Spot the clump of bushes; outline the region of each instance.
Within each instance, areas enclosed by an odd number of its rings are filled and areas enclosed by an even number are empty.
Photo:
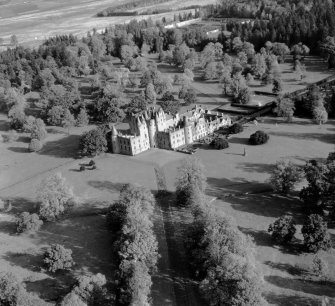
[[[274,223],[269,226],[268,231],[271,235],[274,241],[280,244],[285,244],[291,241],[293,238],[296,232],[296,225],[291,216],[285,215],[276,220]]]
[[[54,244],[49,247],[48,248],[44,254],[44,263],[46,266],[47,270],[51,272],[55,272],[58,270],[69,270],[74,264],[74,262],[72,258],[72,250],[68,249],[67,249],[63,246],[59,244]]]
[[[234,123],[233,125],[229,127],[229,133],[231,134],[235,134],[242,133],[244,129],[242,124],[238,123]]]
[[[112,230],[119,232],[119,239],[114,243],[115,249],[118,255],[119,264],[118,275],[118,295],[119,303],[130,305],[149,305],[151,283],[151,275],[156,269],[158,257],[158,246],[156,238],[153,231],[153,224],[151,220],[155,202],[152,193],[144,188],[130,185],[126,185],[121,191],[119,200],[110,207],[107,218],[108,224],[112,226]]]
[[[249,143],[252,145],[259,145],[267,143],[267,142],[269,139],[269,135],[262,131],[256,131],[255,133],[251,135],[249,139]]]
[[[97,273],[99,274],[88,276],[79,276],[74,287],[69,294],[66,295],[60,305],[60,306],[77,305],[75,306],[98,305],[108,305],[112,304],[107,294],[107,291],[105,287],[106,283],[106,278],[103,274]]]
[[[327,224],[319,214],[313,214],[308,217],[303,226],[301,230],[304,238],[304,245],[307,251],[316,253],[321,250],[325,250],[325,251],[329,250],[332,246],[330,236],[327,230]]]
[[[34,213],[32,214],[31,214],[28,212],[22,212],[19,217],[17,221],[17,231],[18,233],[29,232],[33,232],[39,230],[42,225],[43,225],[43,221],[41,220],[40,219],[38,215]]]
[[[229,147],[229,144],[227,140],[221,137],[215,137],[211,143],[211,146],[218,150],[220,150],[225,149]]]
[[[30,293],[28,293],[24,287],[12,273],[0,272],[0,305],[7,306],[17,306],[21,305],[28,306],[41,306],[45,305],[45,302],[34,295]]]
[[[31,142],[29,143],[28,150],[31,152],[37,152],[41,150],[43,146],[41,141],[37,139],[31,139]]]
[[[254,249],[251,240],[240,231],[230,218],[223,214],[219,214],[206,200],[204,193],[205,181],[202,167],[200,167],[196,159],[191,158],[186,160],[179,169],[177,184],[180,192],[184,191],[187,196],[184,205],[192,211],[194,219],[188,230],[187,248],[195,274],[200,284],[200,288],[205,298],[210,305],[263,305],[262,290],[262,277],[255,268]]]

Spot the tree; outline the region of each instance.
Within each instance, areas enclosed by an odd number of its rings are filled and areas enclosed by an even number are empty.
[[[235,134],[242,133],[244,129],[242,124],[238,123],[234,123],[233,125],[229,127],[229,133],[231,134]]]
[[[132,98],[131,102],[128,106],[127,111],[130,113],[138,113],[147,110],[148,106],[148,104],[145,98],[145,96],[143,92],[142,93],[141,95],[138,95]]]
[[[83,106],[83,108],[81,108],[79,113],[77,117],[76,124],[78,126],[87,126],[89,123],[89,118],[86,110]]]
[[[178,168],[178,172],[176,184],[177,203],[182,206],[186,205],[188,197],[190,196],[190,192],[192,188],[196,188],[203,192],[204,192],[206,185],[206,177],[204,174],[204,167],[200,160],[196,158],[188,158],[183,160],[181,164]]]
[[[70,269],[74,264],[74,262],[72,258],[72,250],[68,249],[67,249],[63,246],[59,244],[52,244],[46,251],[44,254],[44,263],[46,266],[48,271],[52,272],[56,272],[58,270],[70,270]]]
[[[102,130],[98,128],[84,133],[81,138],[80,141],[80,149],[81,153],[85,156],[94,156],[107,151],[107,142],[106,137]]]
[[[145,91],[145,98],[148,102],[150,104],[155,105],[156,103],[156,95],[157,97],[155,90],[154,85],[150,83],[149,83],[146,88]]]
[[[163,100],[160,105],[165,113],[169,113],[174,116],[178,113],[180,108],[180,104],[179,100],[171,99],[165,99],[167,100]]]
[[[115,98],[104,97],[100,99],[99,98],[97,105],[98,118],[103,122],[106,123],[116,123],[121,121],[125,118],[125,114],[122,108],[122,103],[121,105],[122,100]]]
[[[40,203],[39,214],[42,219],[49,221],[54,221],[69,207],[71,202],[75,198],[71,187],[67,185],[66,179],[62,177],[61,173],[57,173],[50,176],[43,180],[38,188],[37,193],[37,199]]]
[[[234,101],[235,103],[244,104],[249,104],[251,100],[251,95],[250,91],[248,87],[244,87],[239,90],[236,96],[234,96]]]
[[[18,45],[18,39],[16,35],[15,34],[10,37],[10,41],[11,45],[16,46]]]
[[[327,224],[320,215],[313,214],[308,217],[303,226],[301,230],[304,238],[304,245],[309,252],[313,252],[315,253],[319,251],[319,250],[323,250],[328,251],[331,247],[331,242],[329,234],[327,230]]]
[[[291,161],[287,160],[282,160],[277,162],[273,170],[269,181],[271,185],[275,191],[287,195],[294,187],[302,178],[302,172],[300,168],[294,165]]]
[[[318,123],[320,125],[326,123],[328,119],[328,114],[324,106],[322,105],[323,106],[318,106],[313,109],[313,118],[317,124]]]
[[[285,244],[291,242],[296,232],[296,225],[291,216],[285,215],[278,219],[272,224],[269,226],[268,231],[271,235],[274,241],[280,244]]]
[[[31,232],[38,231],[43,224],[43,221],[38,218],[40,217],[36,214],[35,213],[31,214],[28,212],[22,212],[17,220],[16,224],[17,226],[17,232],[20,233],[27,232]]]
[[[108,302],[106,297],[107,291],[105,287],[106,283],[107,283],[106,278],[103,274],[97,273],[96,275],[86,276],[87,275],[80,276],[76,279],[77,283],[71,292],[77,296],[83,301],[85,301],[85,305],[109,305],[104,303]],[[66,306],[68,305],[63,305]]]
[[[41,150],[43,146],[40,140],[34,138],[32,139],[31,140],[29,144],[28,149],[31,152],[37,152]]]
[[[14,105],[9,111],[8,114],[9,119],[10,117],[10,124],[11,128],[16,129],[14,130],[19,130],[23,128],[25,123],[26,118],[24,110],[22,106],[18,105]]]
[[[215,149],[220,150],[225,149],[229,147],[229,143],[228,142],[225,138],[221,137],[215,137],[211,143],[211,147],[212,145]]]
[[[274,111],[277,115],[278,116],[285,118],[287,122],[291,122],[292,121],[295,109],[294,102],[291,98],[287,97],[280,97],[277,101],[277,105]]]
[[[66,109],[64,113],[63,119],[62,122],[62,126],[68,130],[68,134],[70,134],[70,128],[75,126],[76,122],[75,118],[74,117],[71,113],[69,109]]]
[[[272,92],[276,94],[281,93],[283,89],[283,83],[281,79],[275,78],[273,80],[273,87]]]
[[[45,139],[47,137],[47,133],[44,121],[43,120],[38,118],[39,119],[35,119],[31,129],[31,137],[32,139],[36,139],[41,141]]]
[[[55,125],[59,126],[62,124],[65,112],[63,107],[60,105],[56,106],[54,106],[48,111],[47,116],[47,120],[50,125]]]
[[[204,79],[207,80],[212,80],[217,78],[216,63],[214,62],[208,62],[204,71]]]
[[[262,131],[256,131],[255,133],[251,135],[249,139],[249,143],[253,145],[258,145],[265,144],[269,139],[269,135]]]

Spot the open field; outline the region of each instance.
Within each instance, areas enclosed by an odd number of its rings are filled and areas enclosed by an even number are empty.
[[[131,182],[141,184],[153,190],[157,188],[153,169],[158,166],[164,169],[169,189],[173,190],[177,167],[180,160],[187,155],[161,150],[153,150],[131,157],[108,154],[96,159],[98,170],[92,171],[78,172],[79,164],[86,160],[73,160],[74,146],[63,146],[63,141],[70,137],[74,140],[81,131],[73,129],[70,136],[58,133],[50,136],[50,142],[54,143],[45,154],[27,153],[15,148],[26,147],[27,143],[21,143],[23,139],[9,145],[1,143],[0,154],[10,164],[2,166],[1,196],[12,200],[14,210],[8,214],[2,214],[0,224],[0,241],[1,245],[0,264],[2,270],[11,270],[25,280],[28,290],[35,292],[47,300],[54,300],[56,294],[65,294],[69,289],[76,274],[103,272],[111,281],[113,278],[113,259],[106,245],[110,235],[104,225],[104,218],[101,212],[111,201],[116,199],[122,183]],[[266,232],[268,225],[284,213],[294,213],[300,226],[302,209],[301,202],[295,197],[281,197],[272,195],[266,182],[272,164],[282,158],[289,158],[297,164],[303,164],[307,159],[324,157],[334,149],[334,120],[320,127],[307,120],[295,119],[293,123],[287,124],[276,118],[265,118],[258,126],[250,124],[243,133],[230,139],[230,148],[223,151],[210,150],[206,147],[200,148],[196,154],[204,163],[208,180],[207,194],[216,199],[212,204],[235,218],[241,230],[254,238],[256,243],[256,257],[265,277],[266,298],[273,305],[319,305],[323,295],[335,299],[333,284],[324,284],[303,280],[294,264],[309,266],[312,256],[293,252],[273,246]],[[156,211],[155,226],[163,259],[160,261],[158,274],[154,278],[153,295],[154,305],[184,305],[183,296],[191,300],[197,297],[189,283],[187,265],[179,272],[174,268],[180,268],[178,257],[183,263],[182,238],[182,230],[188,217],[187,213],[173,208],[165,202]],[[46,224],[39,233],[28,236],[16,236],[13,215],[24,210],[33,210],[35,206],[35,197],[34,192],[41,179],[57,171],[61,172],[74,187],[74,192],[78,196],[79,204],[64,220],[56,224]],[[72,248],[77,265],[72,273],[51,275],[40,269],[41,249],[51,242],[58,242]],[[255,147],[247,145],[247,137],[258,128],[270,133],[270,142],[263,146]],[[335,276],[335,259],[331,254],[326,256],[330,264],[332,276]],[[299,245],[301,237],[297,235],[296,245]],[[247,151],[247,157],[242,156],[244,147]],[[49,290],[50,286],[54,286],[57,290]],[[331,229],[331,234],[335,236],[335,230]],[[166,241],[166,235],[173,238]]]
[[[32,0],[23,2],[19,0],[11,0],[6,2],[0,2],[0,37],[4,38],[8,44],[10,36],[14,34],[18,37],[19,43],[32,46],[36,46],[46,38],[57,35],[72,34],[82,36],[94,28],[98,30],[103,29],[111,25],[123,23],[135,18],[134,16],[114,17],[99,18],[95,17],[96,13],[105,8],[120,4],[128,0],[62,0],[58,1],[38,0]],[[176,8],[196,4],[201,4],[201,0],[186,0],[181,3],[176,0],[171,0],[171,7]],[[150,17],[154,20],[162,19],[162,17],[171,18],[175,12],[171,12],[163,14],[153,15]],[[150,16],[137,16],[136,19],[147,18]],[[211,0],[207,3],[216,2]]]

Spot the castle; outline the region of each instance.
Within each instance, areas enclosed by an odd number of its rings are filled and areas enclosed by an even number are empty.
[[[231,119],[227,116],[217,113],[213,113],[196,105],[193,109],[181,115],[178,113],[174,116],[167,114],[160,108],[158,110],[153,108],[135,115],[131,114],[129,123],[130,129],[126,133],[119,131],[113,126],[111,133],[111,139],[112,152],[117,154],[136,155],[152,148],[158,148],[170,150],[174,150],[182,146],[190,144],[212,133],[222,127],[231,126]]]

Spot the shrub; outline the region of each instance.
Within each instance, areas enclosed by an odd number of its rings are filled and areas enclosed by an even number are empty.
[[[329,279],[329,268],[328,264],[324,259],[317,255],[315,256],[314,257],[312,263],[312,272],[320,279],[325,281]]]
[[[229,144],[227,140],[221,137],[216,137],[216,139],[215,137],[211,143],[211,147],[212,145],[215,149],[220,150],[225,149],[229,147]]]
[[[28,147],[28,150],[31,152],[37,152],[41,150],[43,146],[41,141],[37,139],[31,139],[31,141]]]
[[[275,191],[284,194],[288,194],[292,190],[296,183],[302,179],[302,172],[299,167],[295,166],[291,161],[283,160],[276,163],[269,181],[271,185]]]
[[[251,135],[249,139],[249,143],[253,145],[258,145],[265,144],[269,139],[269,135],[262,131],[256,131],[255,133]]]
[[[313,214],[308,217],[301,230],[304,238],[304,244],[306,248],[309,252],[313,252],[315,253],[319,251],[319,250],[323,250],[328,251],[331,247],[331,242],[329,234],[327,230],[327,225],[321,216],[316,214]]]
[[[85,166],[81,165],[80,167],[80,171],[85,171],[86,170]]]
[[[3,134],[3,136],[2,134],[3,142],[8,143],[10,143],[16,141],[18,138],[19,137],[17,132],[15,130],[11,130],[7,133],[9,134]]]
[[[229,133],[232,134],[237,134],[243,132],[244,128],[242,127],[244,126],[239,123],[234,123],[233,125],[229,127]]]
[[[32,126],[31,131],[31,138],[34,139],[43,140],[47,137],[47,133],[44,122],[40,119],[36,119]]]
[[[94,166],[95,165],[95,161],[94,160],[90,160],[89,165],[90,166]]]
[[[85,108],[81,108],[81,109],[77,117],[77,123],[76,121],[77,126],[87,126],[89,123],[89,118],[87,112]]]
[[[19,217],[17,221],[17,231],[18,233],[29,232],[37,231],[43,225],[43,221],[38,218],[40,217],[36,214],[35,213],[31,214],[28,212],[22,212]]]
[[[57,244],[53,244],[48,248],[44,254],[44,263],[47,267],[48,271],[55,272],[58,270],[69,270],[74,264],[74,262],[72,258],[72,250],[64,248],[64,246]]]
[[[274,223],[269,226],[268,231],[271,235],[274,241],[279,243],[281,244],[290,242],[294,236],[296,232],[295,222],[294,222],[292,217],[290,216],[285,215],[276,220]]]

